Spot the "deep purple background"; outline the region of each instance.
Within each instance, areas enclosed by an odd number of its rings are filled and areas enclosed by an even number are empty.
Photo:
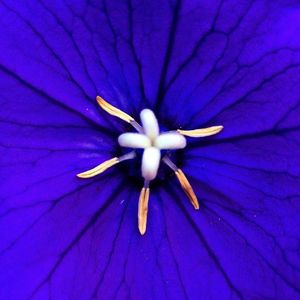
[[[0,229],[0,300],[43,299],[66,300],[105,299],[196,299],[300,299],[300,192],[300,6],[299,1],[236,0],[226,1],[43,1],[5,1],[0,3]],[[75,175],[115,155],[117,150],[116,137],[129,128],[123,122],[109,117],[95,103],[97,93],[138,119],[139,110],[146,107],[153,108],[162,125],[169,129],[181,127],[188,129],[224,124],[225,129],[219,136],[189,141],[189,147],[184,150],[181,166],[189,178],[200,200],[200,211],[194,211],[172,175],[156,185],[151,194],[147,234],[142,238],[137,231],[137,204],[140,182],[127,175],[126,168],[119,166],[91,180],[78,180]]]

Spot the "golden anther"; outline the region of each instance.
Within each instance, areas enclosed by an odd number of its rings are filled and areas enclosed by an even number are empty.
[[[199,129],[189,130],[184,130],[178,129],[177,132],[185,136],[193,137],[195,138],[200,137],[204,137],[214,135],[220,132],[223,128],[223,126],[213,126],[211,127]]]
[[[150,190],[147,186],[147,188],[143,187],[140,194],[138,206],[138,227],[141,235],[144,235],[146,231],[147,222],[148,204],[150,192]]]
[[[198,210],[199,208],[199,203],[195,194],[190,184],[185,175],[182,171],[181,169],[177,169],[175,172],[176,175],[178,180],[180,183],[184,191],[188,197],[191,203],[194,207],[194,208]]]
[[[90,178],[95,176],[103,172],[112,166],[120,162],[119,158],[115,157],[111,159],[110,159],[91,169],[87,171],[77,174],[77,177],[82,178]]]
[[[97,96],[96,99],[101,108],[106,111],[106,112],[123,120],[129,123],[134,122],[134,120],[131,116],[119,109],[110,104],[102,98],[99,96]]]

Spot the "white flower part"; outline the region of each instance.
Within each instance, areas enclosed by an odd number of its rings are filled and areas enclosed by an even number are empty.
[[[155,139],[159,134],[159,128],[157,120],[153,112],[149,109],[143,109],[140,114],[140,116],[143,128],[146,135],[153,141],[155,140]]]
[[[160,149],[164,149],[164,150],[168,149],[172,150],[177,149],[181,149],[186,147],[186,140],[184,136],[175,132],[168,132],[160,135],[155,139],[154,146]]]
[[[146,181],[150,181],[154,179],[157,175],[158,169],[160,164],[161,156],[160,150],[170,150],[181,149],[186,146],[186,140],[184,136],[178,132],[172,131],[160,134],[159,133],[159,126],[156,118],[153,112],[149,109],[145,109],[141,111],[140,115],[143,127],[144,134],[142,133],[125,133],[119,136],[118,141],[120,146],[124,147],[133,148],[137,148],[144,149],[142,160],[142,165],[141,167],[142,175]]]
[[[143,149],[151,146],[151,142],[149,138],[146,135],[137,133],[125,133],[121,135],[120,135],[118,139],[118,141],[119,145],[123,147],[136,148],[141,148]]]
[[[150,147],[146,149],[145,149],[143,154],[142,161],[142,176],[143,176],[145,180],[151,181],[152,180],[156,177],[160,163],[160,157],[161,157],[159,148],[154,147]]]

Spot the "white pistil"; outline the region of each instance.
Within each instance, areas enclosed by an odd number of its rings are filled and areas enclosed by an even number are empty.
[[[118,139],[118,141],[119,145],[123,147],[136,148],[146,148],[151,146],[151,142],[149,138],[146,135],[137,133],[125,133],[121,135],[120,135]]]
[[[160,150],[166,150],[183,149],[186,145],[186,140],[184,136],[194,137],[205,137],[219,133],[223,128],[223,126],[213,126],[208,128],[204,128],[191,130],[186,130],[178,129],[177,132],[168,132],[160,134],[157,120],[153,112],[149,109],[145,109],[141,111],[140,115],[142,126],[134,120],[131,116],[107,102],[99,96],[97,96],[97,101],[101,108],[110,114],[123,120],[131,124],[136,129],[138,133],[125,133],[119,136],[118,141],[120,146],[124,147],[144,149],[141,168],[142,175],[145,179],[144,186],[141,191],[139,199],[138,214],[138,226],[139,230],[142,235],[146,232],[148,207],[148,202],[150,194],[150,189],[149,187],[150,181],[156,178],[161,159],[161,154]],[[188,180],[182,170],[177,167],[166,155],[162,160],[173,170],[181,186],[195,209],[199,209],[199,204],[196,196]],[[120,157],[114,157],[89,170],[76,175],[81,178],[88,178],[93,177],[103,172],[114,165],[125,160],[131,159],[135,157],[135,152],[133,151]]]
[[[186,141],[185,137],[175,132],[171,132],[167,133],[164,133],[158,136],[155,140],[154,144],[156,148],[167,150],[182,149],[186,147]]]
[[[149,181],[154,180],[157,174],[160,162],[160,157],[161,157],[159,149],[154,147],[150,147],[145,149],[143,154],[142,161],[142,168],[141,166],[142,171],[142,175],[145,179]]]
[[[161,154],[160,156],[160,150],[168,150],[181,149],[186,146],[186,140],[184,136],[176,132],[168,132],[159,134],[159,128],[157,120],[153,112],[148,109],[142,110],[140,115],[143,126],[144,134],[138,133],[125,133],[119,136],[118,141],[121,147],[125,147],[136,148],[140,148],[144,149],[142,160],[142,164],[141,168],[143,179],[150,181],[156,178],[156,177],[160,163]]]
[[[159,128],[157,120],[153,112],[149,109],[145,109],[141,111],[140,116],[143,128],[146,136],[152,141],[159,135]]]

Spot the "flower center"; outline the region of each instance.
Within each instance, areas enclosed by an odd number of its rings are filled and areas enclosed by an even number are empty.
[[[135,149],[143,149],[141,165],[141,172],[144,179],[144,186],[141,191],[139,199],[138,212],[138,227],[142,236],[146,231],[148,208],[148,204],[150,193],[150,181],[156,179],[161,160],[175,173],[175,174],[181,186],[195,209],[199,209],[199,204],[196,196],[188,180],[182,170],[177,167],[171,160],[168,154],[161,158],[161,150],[174,150],[186,148],[186,140],[185,135],[192,138],[209,136],[219,133],[223,128],[223,126],[215,126],[207,128],[188,130],[179,130],[160,133],[158,122],[153,112],[149,109],[145,109],[141,111],[140,116],[142,126],[126,113],[113,106],[98,96],[97,101],[101,108],[110,114],[119,118],[131,124],[137,131],[136,133],[124,133],[119,136],[118,142],[121,147],[131,148],[135,150],[120,157],[115,157],[104,162],[92,169],[76,175],[80,178],[88,178],[93,177],[103,172],[114,165],[126,160],[132,159],[136,157]]]
[[[142,176],[143,176],[145,180],[150,181],[156,178],[161,159],[161,150],[168,150],[183,149],[186,145],[186,140],[184,136],[176,132],[168,132],[160,134],[159,130],[159,126],[156,118],[153,112],[149,109],[143,109],[140,115],[142,127],[139,133],[125,133],[119,136],[118,141],[120,146],[129,148],[138,149],[143,149],[143,153],[141,167]]]

